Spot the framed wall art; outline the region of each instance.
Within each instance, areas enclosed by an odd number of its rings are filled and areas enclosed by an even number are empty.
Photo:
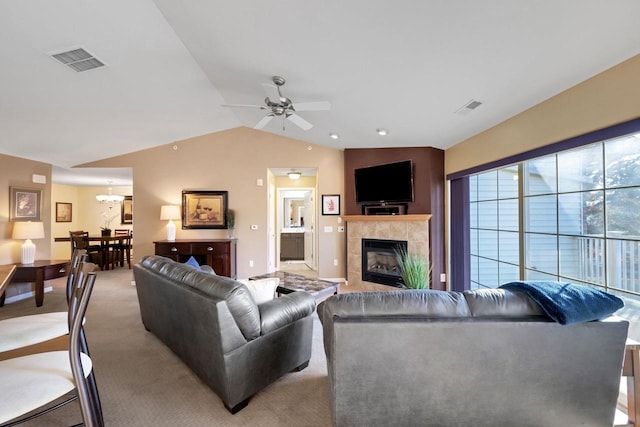
[[[56,202],[56,222],[72,222],[72,203],[62,202]]]
[[[10,221],[40,221],[42,205],[42,190],[38,189],[21,188],[15,187],[10,187]]]
[[[340,215],[340,195],[322,195],[322,215]]]
[[[187,190],[183,190],[182,195],[182,229],[224,229],[228,228],[227,223],[228,191]]]
[[[121,224],[133,224],[133,207],[132,196],[124,196],[124,200],[121,204]]]

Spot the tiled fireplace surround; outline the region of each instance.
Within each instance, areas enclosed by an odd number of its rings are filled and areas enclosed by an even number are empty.
[[[381,215],[369,216],[354,215],[343,217],[347,224],[347,275],[348,285],[355,285],[365,290],[379,290],[382,285],[362,280],[362,239],[407,240],[407,249],[410,254],[417,254],[429,260],[429,219],[432,215],[393,215],[387,216]]]

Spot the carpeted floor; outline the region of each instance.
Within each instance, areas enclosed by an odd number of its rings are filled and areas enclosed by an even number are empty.
[[[322,341],[322,329],[317,316],[314,324],[312,357],[308,368],[301,372],[288,374],[253,397],[246,408],[232,416],[224,407],[220,399],[205,385],[166,347],[142,326],[135,288],[131,283],[133,276],[130,269],[118,269],[110,271],[100,271],[87,315],[86,330],[107,426],[297,426],[331,426],[326,365]],[[43,307],[36,308],[33,298],[13,303],[0,308],[0,319],[43,312],[67,310],[64,295],[64,279],[53,280],[54,290],[45,294]],[[75,402],[24,426],[68,426],[81,421],[79,408]]]

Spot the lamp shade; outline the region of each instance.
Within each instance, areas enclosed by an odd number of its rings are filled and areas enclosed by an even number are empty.
[[[15,222],[14,225],[12,236],[13,239],[40,239],[45,237],[44,231],[43,222]]]
[[[181,217],[180,206],[174,205],[165,205],[161,206],[161,214],[160,219],[163,220],[167,220],[180,219]]]
[[[29,265],[34,263],[36,251],[36,246],[30,239],[40,239],[45,237],[44,232],[43,222],[32,222],[15,222],[12,235],[12,239],[26,239],[21,248],[21,263],[24,264]]]

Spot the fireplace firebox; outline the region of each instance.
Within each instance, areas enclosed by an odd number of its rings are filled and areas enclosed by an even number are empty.
[[[374,239],[362,239],[362,280],[370,282],[399,287],[404,285],[397,259],[396,251],[407,251],[407,241]]]

